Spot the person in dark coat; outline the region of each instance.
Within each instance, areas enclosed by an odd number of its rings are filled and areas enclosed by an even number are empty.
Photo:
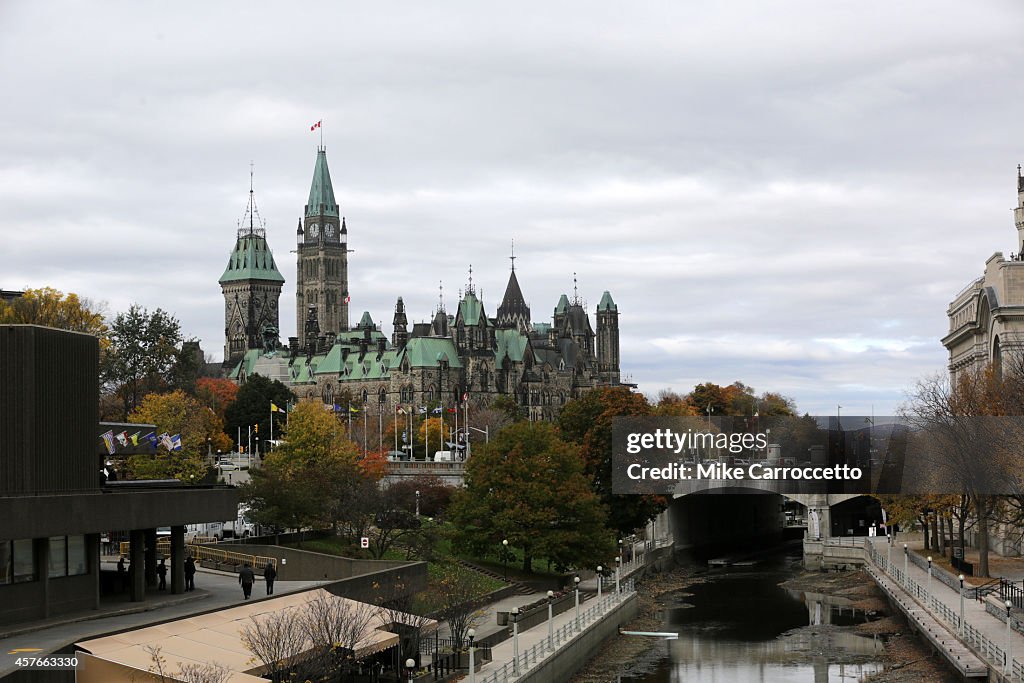
[[[191,591],[195,589],[194,578],[196,571],[195,561],[191,555],[186,558],[184,563],[185,591]]]
[[[273,594],[273,587],[277,574],[276,570],[272,563],[268,562],[265,566],[263,573],[266,585],[266,593],[268,596]]]
[[[156,568],[156,572],[159,579],[158,591],[166,590],[166,578],[168,569],[165,563],[165,558],[161,558],[160,562]]]
[[[255,580],[255,576],[253,571],[249,564],[246,562],[239,572],[239,582],[242,587],[245,599],[249,599],[251,594],[252,587]]]

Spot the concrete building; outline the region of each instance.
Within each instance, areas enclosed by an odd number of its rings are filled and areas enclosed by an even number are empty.
[[[367,310],[354,327],[349,327],[348,229],[335,198],[324,148],[317,153],[309,197],[297,230],[297,332],[283,348],[269,319],[261,323],[241,312],[246,302],[263,295],[262,311],[275,310],[280,280],[263,237],[241,232],[228,269],[220,281],[225,295],[225,365],[231,367],[229,376],[239,382],[256,373],[284,382],[301,398],[316,398],[330,405],[344,396],[374,413],[393,414],[398,405],[454,407],[465,400],[480,407],[502,396],[510,397],[533,419],[552,419],[566,402],[595,387],[616,385],[620,383],[619,311],[610,293],[604,290],[596,309],[596,330],[575,285],[572,298],[562,293],[549,321],[535,323],[519,282],[514,257],[504,296],[491,318],[473,282],[472,267],[454,312],[447,311],[442,293],[428,323],[409,324],[404,300],[398,297],[394,308],[390,340]],[[264,254],[257,273],[252,258],[241,257],[239,244],[256,240],[255,254]]]
[[[132,541],[131,564],[138,569],[125,577],[131,601],[144,601],[147,589],[156,587],[156,544],[158,527],[171,527],[171,592],[184,592],[184,524],[233,517],[237,510],[237,492],[229,487],[186,486],[176,481],[146,482],[105,482],[101,474],[104,459],[97,454],[98,378],[98,342],[95,336],[29,325],[1,325],[0,330],[0,435],[0,576],[0,625],[28,621],[99,607],[108,593],[100,560],[100,535],[114,530],[127,530]]]

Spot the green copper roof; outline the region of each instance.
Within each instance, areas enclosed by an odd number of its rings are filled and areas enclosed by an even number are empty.
[[[607,289],[603,294],[601,299],[596,310],[603,311],[617,311],[617,307]]]
[[[219,281],[220,284],[244,280],[263,280],[283,283],[285,280],[276,267],[271,251],[264,237],[254,232],[239,233],[234,249],[230,255],[228,264]]]
[[[374,323],[370,314],[368,311],[364,311],[360,320],[357,327],[362,328],[374,328]]]
[[[462,300],[460,301],[456,320],[460,318],[466,326],[477,326],[483,317],[484,327],[490,327],[489,322],[484,314],[482,302],[471,292],[467,292]]]
[[[339,216],[338,207],[336,203],[326,158],[326,151],[321,148],[318,153],[305,214],[307,217],[320,215]],[[324,206],[321,212],[321,205]]]
[[[513,362],[523,362],[528,344],[528,338],[515,329],[500,329],[495,332],[496,349],[495,354],[495,362],[497,367],[500,367],[505,357],[507,357]]]
[[[449,338],[416,337],[409,340],[401,355],[408,359],[412,367],[436,367],[443,358],[447,358],[450,368],[462,368],[458,354],[453,341]]]
[[[569,306],[568,298],[566,294],[562,294],[555,308],[554,312],[556,315],[561,313],[565,313]]]

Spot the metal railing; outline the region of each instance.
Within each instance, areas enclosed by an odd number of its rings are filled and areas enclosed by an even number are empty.
[[[587,609],[580,612],[578,629],[576,619],[572,619],[560,627],[551,631],[550,643],[547,636],[540,642],[520,652],[518,659],[503,662],[490,672],[477,676],[478,683],[504,683],[517,680],[557,651],[561,647],[580,635],[589,627],[600,620],[611,610],[615,608],[635,590],[634,580],[628,579],[620,583],[621,592],[608,594]],[[541,625],[534,628],[543,628]]]
[[[889,564],[886,556],[876,550],[871,542],[865,539],[865,550],[869,560],[885,573],[891,576],[893,580],[915,599],[931,614],[951,627],[952,633],[956,635],[992,667],[1001,672],[1005,664],[1006,655],[1004,650],[964,619],[962,627],[959,615],[907,575],[893,563]],[[1024,681],[1024,668],[1018,660],[1014,659],[1012,669],[1012,680]]]
[[[277,570],[277,559],[249,554],[224,550],[194,541],[186,546],[186,555],[190,554],[198,560],[208,559],[215,562],[240,566],[247,563],[255,570],[263,569],[269,563]],[[170,553],[170,539],[161,538],[157,543],[157,552],[169,557]],[[122,556],[130,557],[130,542],[121,542],[118,550]]]

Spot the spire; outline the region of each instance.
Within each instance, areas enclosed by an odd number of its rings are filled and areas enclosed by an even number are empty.
[[[517,327],[521,329],[530,329],[530,310],[521,291],[515,271],[512,269],[503,299],[497,310],[497,324],[502,327]]]
[[[337,217],[339,213],[334,194],[327,162],[325,149],[320,148],[318,152],[308,200],[305,210],[306,217],[324,215]]]
[[[473,271],[471,263],[468,269],[468,280],[465,291],[466,295],[475,295],[475,287],[473,284]]]
[[[578,293],[577,275],[575,271],[573,274],[573,288],[574,294],[573,301],[573,305],[580,305],[580,301]]]
[[[284,279],[277,267],[265,235],[265,223],[259,213],[255,202],[253,184],[253,166],[251,163],[250,174],[250,186],[248,203],[242,217],[238,222],[236,243],[224,272],[219,280],[220,284],[239,281],[260,280],[283,283]]]
[[[617,312],[617,307],[610,294],[606,289],[603,294],[597,308],[598,311],[606,311]]]
[[[511,270],[514,274],[515,270],[515,266],[514,262],[516,258],[514,252],[514,237],[512,240],[510,260],[511,262]]]
[[[248,203],[242,217],[239,221],[238,230],[238,237],[251,236],[265,237],[265,223],[259,214],[254,197],[254,186],[253,182],[254,172],[254,165],[251,161],[250,166],[250,186]]]

